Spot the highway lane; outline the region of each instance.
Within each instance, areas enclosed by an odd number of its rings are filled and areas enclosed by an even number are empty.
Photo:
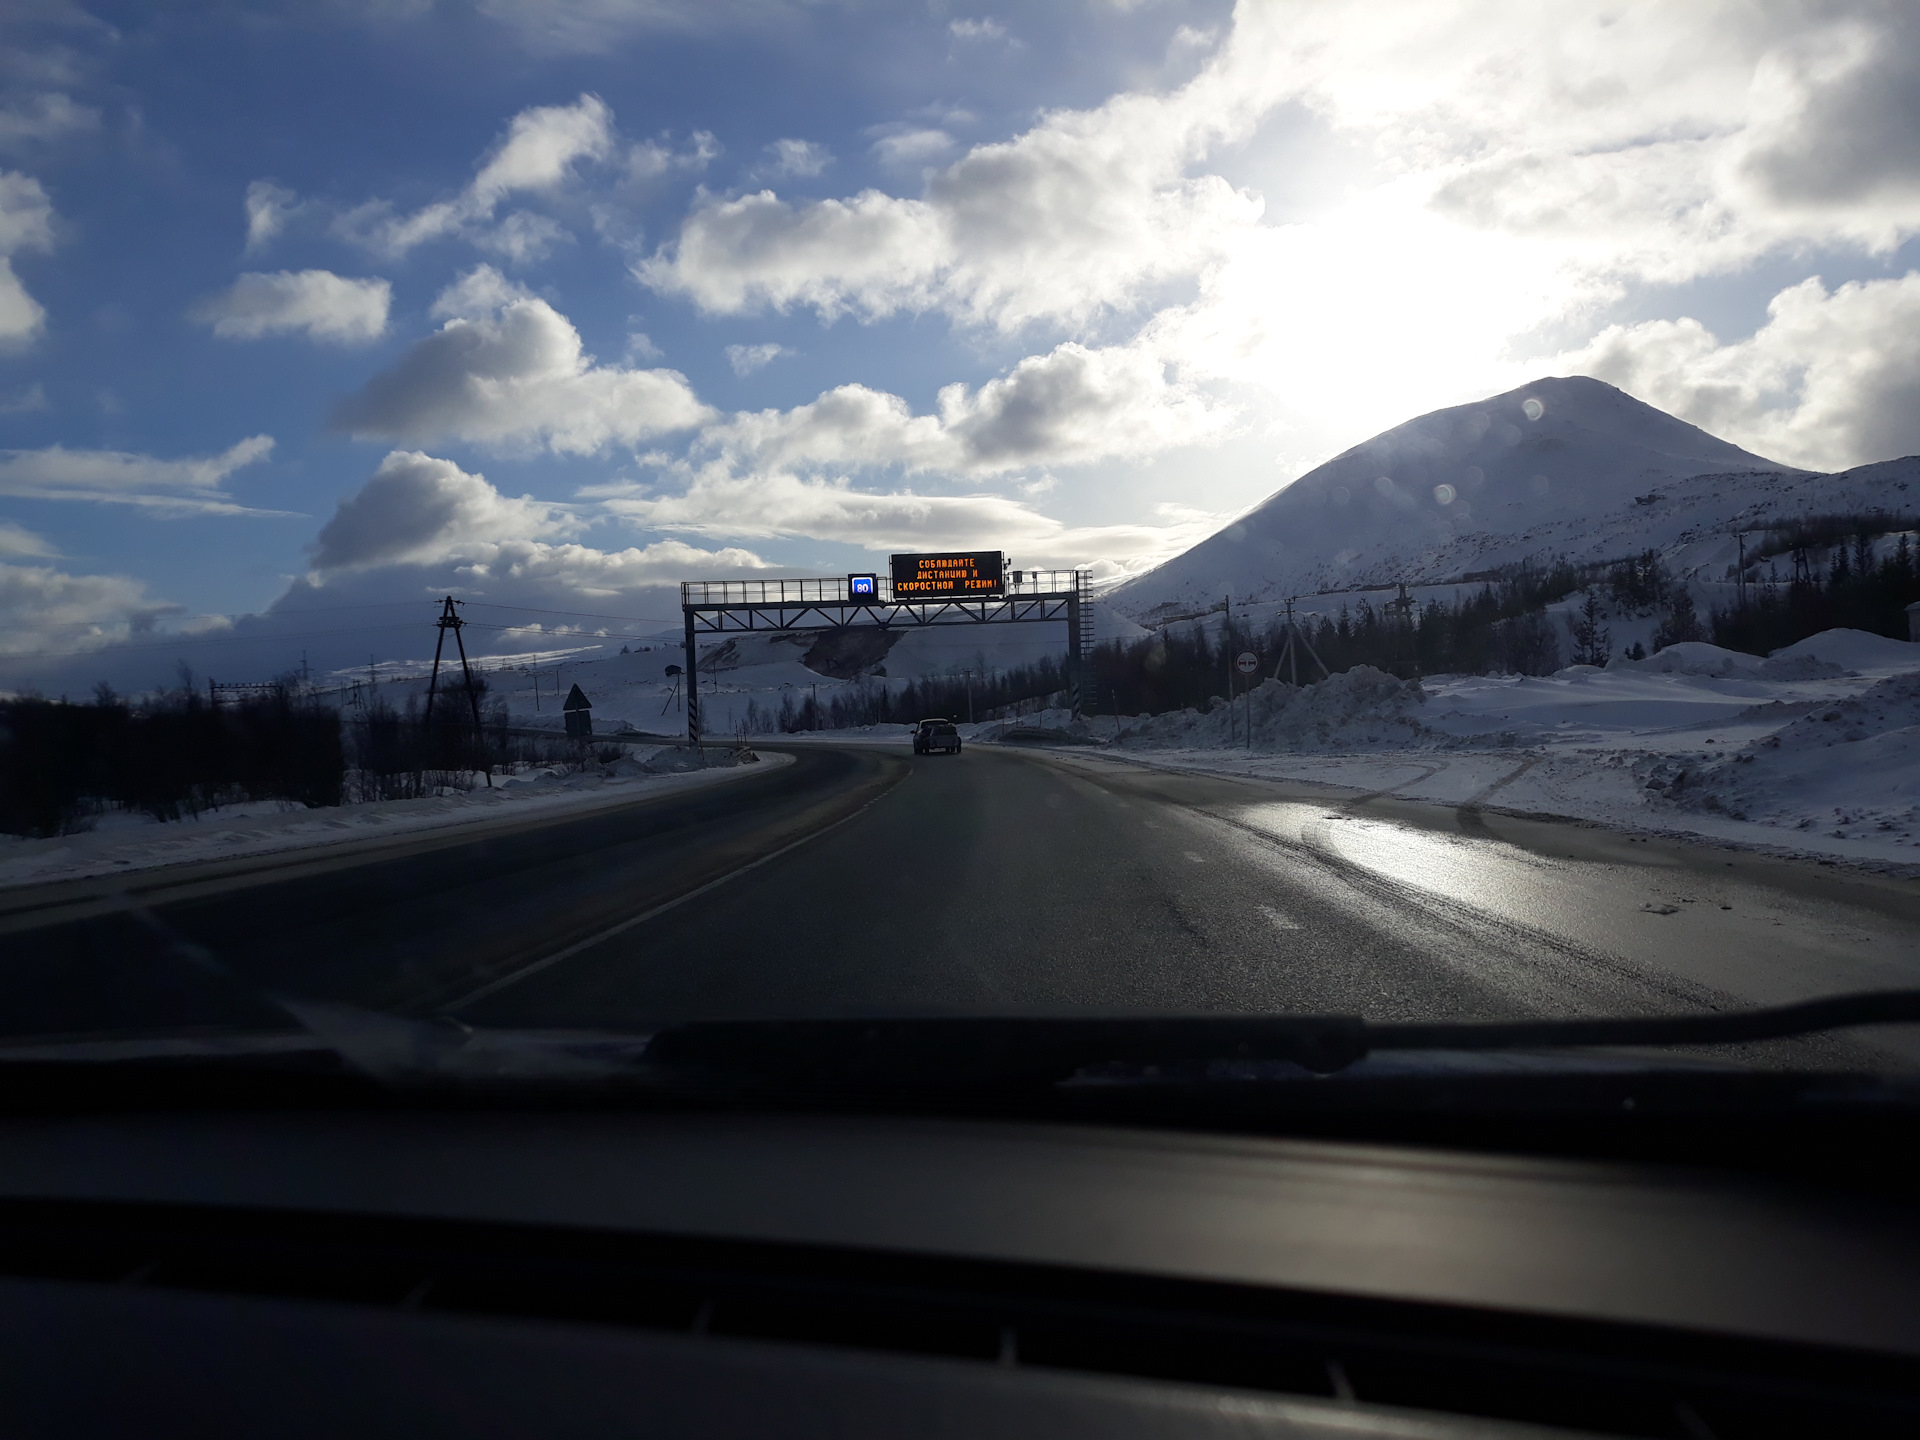
[[[421,845],[220,881],[154,874],[117,891],[0,898],[0,1023],[17,1034],[284,1023],[269,991],[489,1025],[644,1026],[688,1018],[936,1012],[1121,1010],[1345,1012],[1381,1019],[1674,1012],[1916,982],[1920,887],[1586,828],[1317,789],[1150,770],[1093,756],[973,745],[961,756],[914,757],[901,746],[794,746],[796,765],[711,790],[469,840],[443,835]],[[1854,1052],[1820,1040],[1794,1053],[1805,1059]]]
[[[906,761],[874,751],[815,749],[782,766],[708,789],[658,797],[580,817],[544,819],[463,836],[457,829],[431,832],[414,841],[245,864],[202,864],[0,893],[0,1029],[10,1033],[83,1033],[285,1023],[285,1015],[262,992],[336,1001],[405,1014],[429,1014],[481,983],[739,869],[858,811],[907,773]]]
[[[646,1024],[690,1018],[878,1013],[1144,1009],[1359,1013],[1380,1020],[1708,1010],[1919,981],[1920,898],[1911,884],[1854,877],[1692,845],[1638,841],[1606,831],[1290,786],[1157,771],[1085,757],[974,746],[960,756],[915,759],[909,778],[844,827],[716,890],[488,993],[460,1010],[476,1024]],[[1811,1050],[1836,1055],[1846,1046],[1818,1040]]]

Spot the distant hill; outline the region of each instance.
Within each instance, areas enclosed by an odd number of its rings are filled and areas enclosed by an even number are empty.
[[[1213,601],[1224,591],[1251,600],[1391,584],[1436,582],[1562,551],[1577,559],[1605,558],[1678,541],[1690,525],[1722,523],[1763,496],[1794,514],[1816,496],[1821,478],[1750,453],[1590,377],[1545,378],[1483,401],[1432,412],[1392,428],[1314,469],[1212,537],[1106,596],[1117,610],[1140,619]]]

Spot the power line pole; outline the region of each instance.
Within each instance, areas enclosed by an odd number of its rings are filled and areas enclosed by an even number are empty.
[[[484,734],[471,669],[460,632],[466,622],[458,615],[453,597],[446,596],[442,613],[435,622],[439,632],[423,724],[430,729],[445,638],[450,629],[453,633],[461,662],[463,675],[470,704],[477,742],[484,746]],[[491,789],[490,764],[483,767],[487,785]]]

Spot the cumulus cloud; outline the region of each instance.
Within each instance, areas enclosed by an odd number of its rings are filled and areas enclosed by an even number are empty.
[[[217,336],[235,339],[255,339],[272,334],[303,333],[315,340],[346,344],[370,342],[385,333],[391,299],[391,286],[385,279],[349,279],[324,270],[242,274],[228,291],[200,303],[191,313],[193,318],[210,325]]]
[[[641,281],[718,314],[808,306],[828,318],[938,309],[965,321],[1010,330],[1041,320],[1078,325],[1107,310],[1131,308],[1163,282],[1193,275],[1217,260],[1227,237],[1258,222],[1263,205],[1216,174],[1193,174],[1192,167],[1223,139],[1246,136],[1259,117],[1285,97],[1264,54],[1274,39],[1239,25],[1234,46],[1209,59],[1200,77],[1171,93],[1122,92],[1094,109],[1055,111],[1013,140],[981,145],[930,176],[919,196],[893,196],[872,188],[850,197],[795,204],[769,190],[733,197],[702,196],[672,241],[635,267]],[[946,135],[928,128],[885,135],[875,145],[882,158],[901,167],[940,158]]]
[[[1026,564],[1067,566],[1101,561],[1103,573],[1130,573],[1172,556],[1204,536],[1220,517],[1164,507],[1163,523],[1071,527],[1021,501],[995,494],[946,495],[857,490],[846,478],[809,478],[785,471],[740,473],[717,461],[695,470],[678,493],[658,494],[632,484],[611,484],[588,491],[608,512],[651,528],[729,539],[804,537],[858,545],[877,552],[997,544],[1017,554]]]
[[[384,255],[398,257],[428,241],[459,233],[480,234],[504,253],[513,253],[516,244],[525,252],[551,246],[560,228],[548,221],[544,230],[529,217],[494,230],[482,230],[502,201],[515,194],[552,191],[572,177],[580,161],[607,159],[615,144],[611,109],[594,94],[582,94],[572,106],[534,106],[514,116],[506,133],[480,165],[472,182],[456,198],[435,202],[409,214],[397,215],[387,201],[373,201],[337,218],[335,231]]]
[[[1167,513],[1159,523],[1073,528],[1004,493],[954,494],[856,488],[849,473],[894,466],[909,473],[987,477],[1043,466],[1071,466],[1118,458],[1138,459],[1220,437],[1232,422],[1227,412],[1173,379],[1150,353],[1126,347],[1093,349],[1070,343],[1024,361],[976,389],[954,384],[940,391],[936,413],[915,415],[902,398],[860,385],[842,385],[794,409],[735,414],[701,432],[690,460],[665,467],[678,490],[623,481],[584,489],[580,499],[598,501],[607,512],[649,527],[726,538],[806,537],[887,549],[991,542],[1016,547],[1035,564],[1099,562],[1118,575],[1157,562],[1203,535],[1211,517],[1193,509]],[[1050,487],[1052,477],[1024,488],[1030,497]]]
[[[1558,368],[1592,374],[1753,451],[1823,471],[1920,452],[1920,272],[1896,279],[1849,283],[1830,292],[1817,276],[1775,295],[1765,324],[1748,338],[1725,344],[1694,318],[1608,327],[1586,346],[1556,358]]]
[[[825,147],[803,139],[785,138],[774,141],[764,148],[773,159],[764,169],[766,173],[776,176],[808,178],[820,175],[832,161],[832,155]]]
[[[727,346],[725,351],[731,367],[736,375],[744,377],[763,368],[777,358],[795,353],[786,346],[770,342],[751,346],[735,344]]]
[[[516,210],[491,229],[477,234],[473,240],[482,249],[516,265],[531,264],[545,258],[556,246],[572,241],[571,233],[550,218],[524,210]]]
[[[1183,171],[1217,120],[1174,98],[1127,94],[1092,112],[1059,112],[1014,141],[979,147],[930,179],[922,197],[904,199],[871,189],[849,198],[792,204],[768,189],[734,198],[703,196],[674,242],[635,267],[642,282],[719,314],[807,305],[829,318],[849,312],[868,317],[939,307],[968,320],[1012,329],[1041,317],[1081,321],[1105,307],[1129,304],[1149,283],[1191,270],[1215,246],[1214,233],[1257,218],[1261,206],[1217,176],[1189,177]],[[897,135],[881,141],[898,160],[918,141]]]
[[[361,489],[340,502],[334,516],[323,527],[313,547],[314,569],[328,571],[398,560],[425,560],[459,553],[480,542],[549,538],[576,529],[578,522],[564,510],[526,496],[515,499],[502,495],[481,474],[465,472],[452,462],[415,451],[392,451]]]
[[[56,140],[70,134],[90,131],[99,128],[101,114],[97,108],[77,104],[65,93],[53,92],[40,95],[21,104],[0,108],[0,149],[17,150]]]
[[[1037,465],[1071,466],[1118,458],[1143,459],[1167,450],[1216,440],[1231,426],[1231,414],[1192,387],[1169,379],[1164,366],[1149,351],[1130,347],[1088,348],[1069,341],[1044,355],[1028,357],[976,390],[956,383],[940,390],[937,414],[915,416],[901,398],[860,385],[843,385],[795,409],[741,413],[704,431],[698,445],[749,467],[901,466],[907,470],[989,475]]]
[[[270,436],[258,435],[241,441],[217,456],[169,460],[123,451],[68,449],[58,444],[36,450],[0,450],[0,497],[129,504],[162,514],[279,514],[283,512],[250,509],[235,502],[220,488],[234,471],[264,460],[275,444]]]
[[[450,316],[441,330],[417,342],[392,368],[378,375],[335,409],[335,427],[359,437],[419,444],[446,437],[506,449],[546,448],[556,453],[589,454],[690,428],[711,417],[679,371],[601,365],[584,352],[579,334],[563,315],[484,265],[447,289],[436,304],[436,314]]]
[[[29,295],[12,267],[12,257],[21,251],[51,249],[53,240],[53,210],[39,181],[20,172],[0,171],[0,349],[21,347],[32,341],[44,329],[45,309]]]
[[[249,184],[243,203],[247,224],[245,249],[249,254],[263,249],[282,232],[288,219],[300,206],[296,193],[267,180],[255,180]]]
[[[628,181],[645,183],[673,171],[699,172],[719,155],[721,146],[710,132],[696,129],[690,136],[690,145],[684,149],[674,149],[669,137],[638,142],[628,149],[623,168]],[[779,144],[806,142],[777,142],[775,150]]]
[[[908,172],[940,164],[911,194],[874,189],[809,201],[767,190],[699,197],[670,239],[635,266],[642,282],[718,315],[808,307],[827,319],[928,311],[1007,332],[1041,324],[1090,343],[1117,315],[1159,308],[1147,330],[1158,352],[1190,374],[1254,388],[1301,433],[1344,443],[1407,414],[1520,380],[1517,342],[1546,325],[1574,325],[1638,285],[1676,285],[1825,247],[1886,253],[1920,231],[1920,10],[1893,0],[1811,5],[1618,6],[1605,0],[1477,0],[1439,7],[1422,0],[1302,0],[1286,6],[1242,4],[1223,37],[1176,36],[1169,51],[1194,78],[1162,93],[1125,92],[1089,109],[1049,112],[1023,134],[951,157],[937,151],[944,131],[895,128],[877,139],[876,153]]]
[[[0,562],[0,655],[22,656],[44,651],[89,651],[122,639],[151,623],[154,616],[175,607],[156,605],[141,580],[119,575],[72,575],[52,566]]]

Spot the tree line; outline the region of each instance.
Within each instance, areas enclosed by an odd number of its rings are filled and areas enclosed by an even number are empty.
[[[181,686],[134,703],[102,685],[86,703],[26,696],[0,701],[0,832],[36,836],[73,833],[115,809],[170,822],[236,803],[272,800],[307,807],[417,798],[463,790],[529,764],[576,764],[610,755],[566,738],[512,735],[505,706],[488,704],[486,679],[476,673],[470,698],[463,677],[441,687],[430,721],[417,697],[398,708],[383,699],[344,715],[289,677],[215,706],[184,671]]]

